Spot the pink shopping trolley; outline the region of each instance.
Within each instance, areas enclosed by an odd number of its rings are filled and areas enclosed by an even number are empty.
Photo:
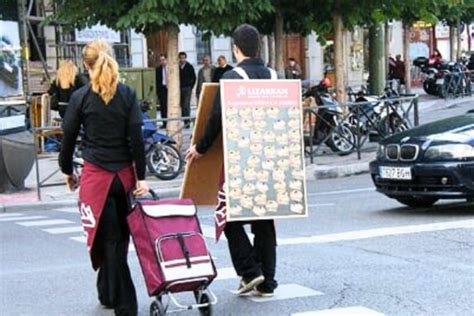
[[[201,315],[211,315],[211,306],[217,303],[217,297],[207,288],[217,275],[216,269],[202,233],[196,213],[196,208],[191,199],[157,199],[156,195],[152,192],[153,199],[146,199],[132,200],[132,211],[128,216],[127,220],[142,270],[149,295],[155,297],[150,307],[150,315],[157,316],[166,315],[171,301],[180,310],[199,309]],[[181,305],[173,293],[193,291],[197,303],[192,305]],[[164,303],[164,295],[169,297],[168,303]]]

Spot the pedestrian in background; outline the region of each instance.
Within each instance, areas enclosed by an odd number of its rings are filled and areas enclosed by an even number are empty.
[[[199,71],[198,74],[198,78],[196,91],[197,101],[199,103],[200,94],[201,92],[203,83],[208,82],[212,82],[213,76],[214,76],[215,68],[211,63],[211,59],[209,55],[205,55],[202,60],[203,66]]]
[[[258,220],[243,222],[239,221],[225,223],[224,232],[227,239],[232,261],[235,269],[241,280],[238,290],[238,295],[254,291],[255,295],[268,297],[272,296],[277,285],[275,278],[276,264],[276,234],[273,220]],[[247,74],[250,79],[267,79],[276,78],[276,72],[266,67],[264,63],[258,56],[260,40],[259,33],[256,28],[248,24],[244,24],[236,28],[232,36],[234,40],[233,52],[238,62],[238,68]],[[203,156],[222,132],[222,111],[220,93],[218,91],[213,108],[205,128],[205,132],[202,138],[188,150],[186,159],[190,163]],[[221,222],[225,222],[225,217],[219,219],[217,214],[221,214],[226,212],[225,202],[220,202],[216,212],[216,225],[222,230]],[[225,73],[222,79],[243,79],[235,69]],[[224,180],[224,170],[222,170],[221,181],[221,187],[219,191],[219,201],[225,201],[225,194],[223,190]],[[251,230],[255,237],[252,245],[244,228],[246,224],[251,224]],[[219,229],[215,235],[221,234]]]
[[[214,74],[212,81],[218,83],[222,77],[224,73],[225,73],[228,71],[233,69],[233,67],[227,63],[226,57],[222,55],[220,56],[219,56],[217,60],[218,66],[215,71]]]
[[[98,299],[104,307],[114,309],[115,315],[136,316],[138,311],[136,294],[127,261],[127,256],[129,241],[129,230],[126,219],[130,206],[127,196],[130,191],[139,196],[148,193],[148,186],[145,180],[145,158],[142,131],[143,122],[136,94],[130,87],[119,82],[118,64],[109,54],[108,45],[104,41],[96,40],[86,45],[83,51],[84,64],[90,75],[91,83],[73,93],[63,124],[64,131],[60,161],[61,170],[66,176],[66,184],[70,190],[74,190],[78,180],[73,171],[73,155],[76,139],[82,125],[85,132],[83,154],[84,166],[80,180],[79,203],[82,224],[87,237],[87,244],[94,270],[99,270],[97,279]]]
[[[401,85],[405,84],[405,64],[403,60],[402,59],[400,54],[399,54],[397,55],[396,56],[395,65],[393,69],[393,79],[394,79],[398,80]]]
[[[285,69],[285,78],[288,79],[301,79],[302,72],[301,69],[300,65],[298,64],[294,58],[289,58],[287,67]]]
[[[188,117],[191,115],[190,106],[191,97],[193,88],[196,82],[196,74],[194,68],[187,60],[187,54],[184,52],[180,52],[178,56],[179,56],[179,64],[180,72],[179,70],[180,84],[180,105],[182,113],[182,117]],[[185,120],[185,127],[188,128],[190,127],[190,120]]]
[[[156,68],[156,90],[160,104],[160,108],[161,118],[167,119],[167,106],[168,90],[167,86],[168,82],[168,75],[167,60],[166,55],[162,54],[160,56],[160,66]],[[167,128],[167,122],[163,121],[161,128]]]
[[[50,96],[50,106],[51,110],[58,111],[61,118],[64,118],[68,103],[74,91],[87,84],[88,80],[85,76],[79,74],[76,65],[70,60],[62,60],[58,68],[56,78],[51,83],[48,93]]]

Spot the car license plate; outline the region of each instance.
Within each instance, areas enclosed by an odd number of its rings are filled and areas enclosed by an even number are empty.
[[[437,79],[436,82],[436,84],[444,84],[444,80],[442,77],[441,79]]]
[[[406,180],[410,180],[412,179],[411,168],[407,167],[393,167],[381,166],[380,169],[380,174],[381,178],[385,179]]]

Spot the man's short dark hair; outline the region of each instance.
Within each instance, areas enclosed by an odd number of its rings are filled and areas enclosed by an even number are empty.
[[[291,57],[287,59],[290,61],[296,61],[295,58]]]
[[[184,55],[187,59],[187,54],[183,51],[181,52],[179,52],[178,57],[183,56]]]
[[[259,51],[259,42],[260,44],[259,34],[258,30],[253,26],[249,24],[242,24],[235,29],[232,36],[234,43],[240,50],[244,56],[254,58],[252,57],[256,57]]]

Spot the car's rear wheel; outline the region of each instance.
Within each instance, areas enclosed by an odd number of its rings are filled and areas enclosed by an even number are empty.
[[[395,199],[397,200],[397,201],[408,206],[416,208],[426,207],[430,207],[438,201],[438,198],[422,197],[400,197]]]

